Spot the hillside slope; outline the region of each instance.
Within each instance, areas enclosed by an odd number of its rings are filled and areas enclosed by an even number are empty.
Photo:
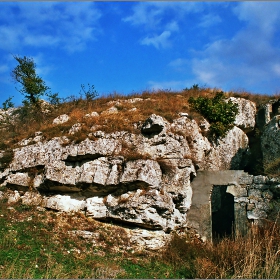
[[[254,175],[279,175],[280,146],[279,111],[279,99],[267,102],[267,97],[263,97],[264,103],[260,104],[261,97],[246,95],[235,97],[233,93],[226,93],[226,102],[237,104],[238,112],[232,127],[225,135],[214,140],[211,136],[211,122],[190,107],[189,98],[201,96],[212,98],[218,93],[214,90],[202,89],[172,93],[168,92],[142,93],[141,95],[127,97],[119,96],[98,99],[90,102],[78,98],[64,103],[55,108],[45,104],[44,110],[34,113],[13,110],[2,111],[1,132],[2,136],[0,156],[1,166],[0,180],[1,184],[1,197],[12,203],[18,202],[54,210],[68,212],[83,212],[86,216],[103,221],[119,223],[136,228],[154,231],[158,231],[158,240],[171,232],[187,229],[188,211],[192,205],[193,191],[191,183],[198,171],[244,170]],[[277,194],[277,178],[273,192]]]

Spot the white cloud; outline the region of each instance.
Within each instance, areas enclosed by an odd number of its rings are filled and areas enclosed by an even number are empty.
[[[150,29],[154,29],[160,22],[161,21],[162,9],[156,9],[154,8],[154,4],[151,2],[142,2],[140,3],[139,3],[133,7],[133,15],[123,18],[124,23],[125,22],[129,22],[133,25],[143,25]]]
[[[204,51],[198,52],[194,52],[194,57],[192,65],[194,74],[197,76],[199,82],[206,83],[210,86],[223,86],[228,88],[235,87],[240,87],[260,89],[262,92],[269,91],[274,91],[277,87],[280,88],[278,84],[279,74],[280,56],[279,47],[274,46],[275,36],[275,32],[279,25],[280,15],[280,3],[275,3],[241,2],[233,9],[239,18],[245,21],[245,26],[230,39],[225,39],[216,41],[205,46]],[[269,12],[271,12],[271,19],[270,17]]]
[[[158,24],[162,21],[165,14],[171,14],[171,16],[177,18],[177,19],[184,18],[187,13],[198,12],[204,9],[204,4],[200,2],[174,2],[172,1],[150,2],[141,2],[136,4],[133,8],[133,14],[130,16],[124,18],[123,21],[128,22],[134,25],[145,25],[148,27],[152,27]]]
[[[280,21],[279,15],[280,15],[280,2],[273,2],[265,1],[261,2],[247,1],[246,2],[242,2],[237,5],[233,10],[240,20],[247,21],[251,27],[258,28],[258,30],[264,34],[269,35],[274,32],[277,27],[276,23]]]
[[[160,35],[152,37],[147,37],[142,40],[141,39],[141,44],[144,45],[152,45],[158,49],[162,47],[162,48],[166,48],[170,46],[168,39],[170,37],[171,33],[170,31],[163,31]]]
[[[275,75],[279,76],[280,78],[280,63],[275,63],[277,64],[274,64],[272,68],[274,71]]]
[[[19,2],[15,3],[3,2],[0,5],[0,36],[1,44],[0,48],[11,51],[17,50],[24,46],[48,47],[53,46],[59,47],[67,50],[71,52],[83,49],[90,40],[94,40],[98,31],[98,21],[102,14],[95,8],[95,4],[90,2]]]
[[[188,59],[181,58],[177,58],[179,59],[172,60],[168,65],[170,67],[179,72],[186,72],[187,68],[188,66],[189,68],[190,62]]]
[[[222,22],[220,21],[222,21],[220,16],[218,15],[211,14],[207,14],[207,15],[202,16],[201,21],[198,25],[199,27],[206,28],[212,27],[212,26]]]
[[[147,33],[146,37],[139,42],[145,45],[151,45],[157,48],[162,47],[167,47],[171,45],[170,38],[172,33],[180,31],[179,24],[180,20],[185,20],[188,13],[195,13],[203,10],[204,4],[197,2],[159,2],[141,2],[134,5],[132,15],[123,18],[123,21],[130,23],[134,26],[143,26],[143,31]],[[151,35],[151,32],[154,33],[156,32],[161,34],[157,36]]]

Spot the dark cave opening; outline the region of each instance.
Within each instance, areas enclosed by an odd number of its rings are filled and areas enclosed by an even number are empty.
[[[212,224],[212,235],[213,241],[224,237],[230,237],[234,235],[234,196],[226,192],[228,186],[224,186],[213,186],[211,198],[211,202]]]

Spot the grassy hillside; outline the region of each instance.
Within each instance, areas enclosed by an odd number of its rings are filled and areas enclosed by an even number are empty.
[[[70,214],[38,210],[31,207],[16,204],[8,206],[5,200],[1,200],[0,208],[0,278],[40,278],[51,279],[58,278],[62,279],[77,278],[124,278],[128,279],[179,278],[261,278],[279,279],[280,275],[280,228],[275,224],[269,224],[263,229],[253,228],[251,233],[246,237],[237,236],[234,240],[230,238],[224,239],[214,245],[202,242],[193,236],[184,236],[174,235],[170,243],[159,252],[140,251],[131,247],[123,229],[116,226],[103,224],[81,214]],[[92,232],[98,236],[96,243],[72,234],[73,230],[86,230]]]
[[[67,98],[60,104],[53,107],[49,107],[43,112],[27,107],[22,107],[15,111],[17,117],[10,116],[8,119],[0,121],[0,129],[6,132],[1,134],[0,145],[0,149],[11,148],[18,142],[23,139],[33,136],[36,131],[42,131],[44,136],[48,139],[57,136],[67,135],[70,128],[76,123],[84,123],[81,131],[72,136],[72,140],[81,141],[86,138],[92,126],[95,125],[97,129],[106,132],[113,132],[117,130],[123,130],[138,133],[133,124],[144,120],[153,113],[161,116],[172,122],[173,119],[178,117],[178,112],[188,112],[190,117],[199,121],[202,117],[199,113],[192,109],[189,103],[189,97],[199,97],[199,96],[212,98],[221,90],[204,88],[193,87],[193,88],[177,92],[165,91],[146,91],[141,93],[125,96],[114,94],[93,100],[89,100],[74,96]],[[245,92],[227,92],[226,97],[232,96],[245,98],[254,101],[259,106],[272,99],[279,98],[280,96],[272,96],[252,94]],[[97,117],[85,118],[84,116],[89,113],[94,112],[101,113],[114,105],[118,110],[118,114],[104,115]],[[52,122],[54,118],[65,113],[71,117],[67,123],[60,125],[53,125]],[[114,101],[131,99],[134,98],[140,98],[144,100],[133,103],[125,102],[113,103]]]
[[[174,235],[170,243],[160,251],[155,252],[137,249],[132,247],[124,229],[114,225],[101,223],[81,214],[71,214],[49,211],[19,204],[8,205],[6,199],[0,199],[0,278],[7,278],[104,278],[170,278],[280,278],[280,256],[280,229],[276,223],[267,223],[266,227],[260,229],[253,227],[249,236],[223,239],[214,244],[203,243],[193,235]],[[123,130],[139,133],[134,123],[141,122],[154,113],[166,118],[169,122],[178,117],[178,112],[188,112],[190,117],[198,121],[202,119],[201,115],[192,109],[189,103],[189,98],[201,96],[213,98],[219,90],[193,87],[179,92],[162,91],[150,92],[144,92],[127,96],[122,96],[117,94],[92,100],[74,97],[66,99],[62,103],[43,112],[24,107],[17,109],[17,117],[11,116],[0,122],[1,135],[0,144],[0,150],[5,150],[0,167],[5,168],[5,164],[13,157],[11,149],[17,147],[17,143],[24,138],[34,137],[35,132],[41,131],[46,139],[64,135],[76,142],[82,141],[92,132],[91,127],[108,132]],[[280,96],[257,95],[244,92],[235,93],[230,91],[226,96],[242,97],[254,101],[258,106]],[[97,243],[73,234],[78,230],[89,231],[97,236]],[[60,125],[53,125],[53,118],[65,113],[71,117],[68,122]],[[76,123],[83,123],[82,129],[74,135],[69,135],[68,130]],[[119,113],[106,115],[100,114],[114,105]],[[127,102],[114,102],[118,100],[126,100],[138,97],[142,99],[133,103]],[[90,112],[97,112],[101,116],[85,118]],[[1,186],[0,191],[7,191]]]

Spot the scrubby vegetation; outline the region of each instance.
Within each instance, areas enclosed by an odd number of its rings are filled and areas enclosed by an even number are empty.
[[[143,251],[133,247],[124,228],[98,222],[80,213],[70,214],[49,211],[19,204],[9,205],[3,198],[0,202],[0,278],[7,278],[159,278],[279,278],[280,227],[275,223],[259,228],[252,226],[251,231],[246,237],[225,238],[214,244],[204,243],[192,235],[174,235],[168,246],[157,252]],[[187,112],[191,118],[199,122],[205,118],[211,123],[209,137],[216,139],[224,136],[231,127],[237,112],[236,105],[225,100],[229,97],[241,97],[254,101],[259,106],[280,96],[257,95],[244,92],[231,92],[223,93],[217,89],[201,88],[197,85],[181,91],[146,91],[125,96],[117,94],[99,96],[94,86],[88,85],[88,89],[82,84],[79,96],[72,96],[63,100],[56,94],[48,93],[49,103],[43,102],[39,97],[48,90],[43,81],[32,72],[35,79],[42,87],[38,90],[34,84],[30,85],[28,80],[21,80],[26,99],[23,106],[10,110],[13,105],[10,97],[3,105],[4,114],[0,115],[0,128],[1,132],[0,147],[0,171],[7,167],[13,158],[13,148],[17,147],[19,141],[35,136],[35,132],[41,131],[44,139],[66,135],[70,141],[79,142],[88,137],[94,139],[92,132],[99,130],[106,132],[124,131],[140,133],[138,125],[152,114],[160,115],[170,122],[177,118],[179,112]],[[121,155],[128,159],[146,158],[146,155],[141,155],[132,147],[122,145]],[[98,237],[95,243],[74,233],[79,230],[88,231]],[[54,118],[65,113],[71,117],[67,122],[59,125],[53,123]],[[279,173],[279,158],[273,164],[265,168],[267,173]],[[82,128],[73,135],[69,134],[69,130],[78,122]],[[103,113],[112,107],[116,107],[117,113]],[[27,59],[21,63],[28,62],[30,67],[36,67]],[[99,115],[91,115],[92,111]]]
[[[69,214],[49,211],[41,212],[30,206],[20,204],[8,205],[5,200],[1,200],[0,205],[0,278],[31,278],[36,279],[43,278],[47,279],[92,278],[106,279],[111,278],[142,279],[190,278],[247,279],[257,278],[261,279],[279,279],[280,275],[280,227],[275,223],[266,225],[262,228],[252,226],[251,231],[246,237],[226,238],[214,244],[204,243],[192,236],[180,235],[174,235],[170,243],[160,251],[154,252],[139,250],[132,247],[126,233],[123,228],[101,223],[81,214]],[[97,243],[93,242],[89,239],[83,238],[73,233],[79,230],[88,231],[97,236]]]
[[[36,131],[42,131],[45,138],[49,139],[56,136],[68,135],[69,128],[76,123],[82,123],[82,130],[71,138],[77,141],[81,141],[87,137],[93,126],[98,130],[102,130],[107,133],[116,131],[125,130],[131,132],[139,133],[134,124],[142,122],[153,113],[161,116],[172,122],[173,119],[177,118],[179,112],[188,112],[190,117],[199,121],[203,119],[203,114],[194,109],[190,101],[190,97],[196,100],[204,98],[206,100],[213,100],[220,90],[206,88],[192,89],[173,92],[169,91],[145,91],[141,93],[135,93],[127,96],[116,94],[117,93],[92,99],[82,95],[69,97],[63,100],[59,104],[53,105],[41,102],[41,106],[42,110],[35,110],[28,105],[17,108],[9,115],[4,120],[0,118],[0,129],[4,129],[5,133],[2,136],[0,145],[10,146],[12,148],[16,143],[25,138],[33,137]],[[229,92],[219,99],[217,104],[225,104],[222,101],[224,97],[237,96],[243,97],[255,101],[260,105],[270,99],[280,98],[276,96],[257,95],[246,93],[240,93],[240,94]],[[68,122],[61,125],[55,125],[52,123],[53,119],[62,114],[67,114],[71,117]],[[118,110],[118,114],[100,114],[114,105]],[[124,102],[115,102],[139,97],[143,100],[134,103]],[[89,114],[96,111],[101,116],[85,118],[85,114]],[[213,131],[219,134],[221,129],[218,125],[215,129],[214,120],[212,126]],[[95,89],[89,87],[86,93],[96,95]],[[219,110],[223,110],[221,105]]]
[[[235,118],[238,112],[238,105],[234,103],[230,100],[226,102],[225,100],[225,96],[223,92],[218,92],[213,98],[205,97],[200,96],[196,98],[192,97],[189,98],[189,102],[192,108],[193,108],[203,115],[211,124],[210,128],[211,138],[216,139],[220,137],[224,137],[226,134],[234,125]]]

